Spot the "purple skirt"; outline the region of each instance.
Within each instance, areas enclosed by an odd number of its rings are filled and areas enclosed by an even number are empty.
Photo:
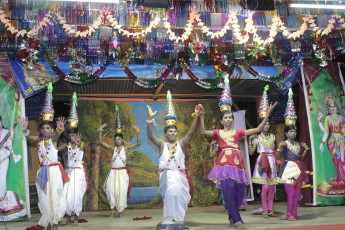
[[[221,189],[221,180],[231,179],[237,182],[238,183],[245,183],[246,185],[250,184],[250,178],[247,171],[243,169],[239,169],[235,167],[228,165],[222,166],[218,166],[216,165],[211,171],[209,175],[208,174],[208,179],[209,179],[215,182],[218,189]]]

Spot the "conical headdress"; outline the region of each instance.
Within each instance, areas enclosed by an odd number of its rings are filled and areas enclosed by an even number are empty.
[[[220,100],[219,104],[218,104],[220,108],[220,111],[227,110],[231,111],[232,102],[230,88],[229,81],[228,77],[229,77],[228,73],[225,77],[224,82],[224,86]]]
[[[43,109],[41,113],[43,117],[43,120],[48,121],[53,121],[54,117],[54,111],[52,101],[53,97],[52,96],[53,86],[52,88],[52,83],[50,82],[47,88],[46,95],[46,96]]]
[[[286,108],[284,118],[285,116],[285,124],[288,125],[295,125],[296,123],[297,117],[294,104],[293,97],[293,93],[291,88],[289,89],[288,98],[289,96]]]
[[[269,85],[266,85],[264,89],[262,97],[259,108],[259,118],[263,118],[266,117],[267,112],[269,108],[269,104],[268,99],[267,92],[269,88]]]
[[[72,98],[69,117],[68,120],[70,129],[71,128],[77,128],[79,120],[78,117],[77,109],[76,107],[78,106],[77,101],[77,96],[75,92],[74,91]]]
[[[167,94],[167,110],[165,120],[165,125],[167,126],[171,125],[175,125],[177,118],[174,109],[172,101],[172,97],[170,92],[168,89]]]
[[[116,128],[115,133],[120,134],[122,134],[122,125],[120,117],[119,107],[116,105],[115,104],[115,109],[117,114],[116,115]]]

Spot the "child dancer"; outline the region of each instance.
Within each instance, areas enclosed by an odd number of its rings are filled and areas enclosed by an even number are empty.
[[[68,121],[69,121],[69,129],[67,130],[69,141],[67,146],[68,154],[68,166],[67,173],[70,179],[70,181],[64,185],[64,194],[66,198],[66,209],[67,207],[66,216],[66,223],[69,224],[71,223],[71,217],[74,212],[74,225],[78,225],[78,218],[82,210],[83,202],[83,197],[88,187],[87,177],[85,171],[83,164],[83,145],[81,141],[83,139],[79,133],[77,135],[78,116],[76,107],[77,105],[77,98],[76,93],[74,93],[72,99],[70,114]]]
[[[127,197],[130,193],[131,185],[129,177],[129,169],[126,165],[127,161],[127,154],[128,150],[140,145],[141,141],[140,136],[140,130],[135,126],[132,127],[137,131],[137,143],[132,144],[124,146],[124,142],[123,137],[119,109],[117,105],[116,106],[117,117],[116,122],[116,133],[114,136],[115,146],[110,145],[106,143],[102,140],[102,133],[103,129],[108,125],[104,123],[99,129],[99,140],[101,144],[105,147],[114,151],[112,158],[111,169],[105,181],[103,188],[105,192],[110,205],[111,211],[111,217],[114,217],[117,209],[119,219],[122,215],[122,211],[127,207]]]
[[[264,126],[277,102],[269,107],[265,118],[261,124],[255,129],[243,130],[235,130],[231,128],[233,124],[233,116],[231,112],[232,99],[231,101],[229,82],[227,76],[224,81],[225,85],[219,105],[221,110],[220,121],[224,128],[221,130],[213,130],[211,131],[205,130],[204,121],[204,116],[200,115],[200,133],[207,136],[217,139],[219,147],[221,148],[221,152],[218,158],[215,166],[209,174],[208,178],[216,183],[217,188],[221,189],[224,195],[224,199],[229,213],[229,218],[230,222],[234,222],[237,229],[247,229],[244,225],[239,212],[239,208],[243,200],[245,189],[249,183],[250,179],[246,170],[242,153],[240,152],[239,145],[240,137],[254,134],[262,131]]]
[[[278,176],[284,185],[287,196],[287,210],[286,219],[290,221],[294,221],[299,219],[297,213],[297,209],[300,196],[301,192],[301,187],[303,182],[307,183],[307,178],[303,161],[304,160],[309,149],[305,143],[299,143],[295,141],[297,133],[295,125],[297,117],[295,111],[292,95],[292,92],[290,88],[288,104],[285,113],[285,122],[286,126],[284,131],[287,138],[287,140],[279,144],[278,152],[283,154],[284,162]]]
[[[170,224],[176,221],[184,221],[185,214],[187,210],[191,197],[189,192],[190,188],[188,182],[185,169],[185,155],[184,153],[196,130],[198,124],[199,106],[196,106],[194,114],[193,112],[194,119],[190,130],[184,138],[180,141],[178,140],[177,133],[177,128],[175,125],[177,119],[175,113],[172,102],[170,91],[168,91],[167,98],[167,112],[165,120],[165,125],[164,132],[166,139],[165,141],[159,139],[153,135],[153,124],[155,121],[154,117],[157,111],[153,112],[150,106],[148,106],[147,134],[149,138],[159,149],[159,178],[160,182],[159,191],[163,199],[163,224]]]
[[[66,211],[66,199],[63,195],[63,184],[67,182],[69,179],[66,173],[58,159],[57,141],[60,135],[64,130],[65,119],[59,116],[57,123],[56,133],[54,134],[52,122],[54,115],[51,96],[52,89],[51,82],[47,89],[46,99],[43,111],[42,110],[43,120],[38,128],[42,137],[36,136],[30,136],[30,131],[27,129],[28,125],[28,118],[23,119],[21,127],[22,129],[22,135],[25,136],[28,141],[34,141],[38,142],[38,155],[41,167],[38,171],[36,181],[36,186],[38,194],[38,206],[42,215],[38,223],[40,225],[46,227],[46,229],[58,229],[58,224],[62,219]]]
[[[269,121],[267,121],[264,126],[263,131],[258,135],[254,135],[249,138],[249,145],[250,155],[254,154],[256,148],[259,155],[256,161],[252,178],[252,182],[258,184],[262,184],[261,199],[263,212],[262,216],[265,218],[278,216],[273,212],[273,204],[277,181],[276,163],[275,152],[275,136],[271,133],[269,133],[270,125]],[[268,89],[268,84],[265,88],[259,108],[259,112],[260,124],[266,116],[267,111],[269,107],[267,94],[266,92]]]

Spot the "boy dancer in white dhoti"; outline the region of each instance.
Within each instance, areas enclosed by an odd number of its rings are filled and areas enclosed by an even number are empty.
[[[111,169],[106,178],[103,188],[109,202],[111,210],[111,217],[115,216],[116,211],[118,212],[117,216],[120,218],[122,215],[123,210],[127,207],[127,197],[129,197],[130,191],[132,186],[130,180],[129,175],[130,171],[128,167],[126,167],[127,159],[127,154],[129,150],[141,144],[140,134],[140,130],[135,126],[132,127],[137,131],[137,143],[129,145],[124,145],[119,109],[117,105],[116,106],[117,115],[116,122],[116,132],[114,136],[115,146],[110,145],[102,140],[103,139],[102,134],[103,129],[108,125],[104,123],[99,129],[99,140],[101,144],[105,147],[114,151],[112,158]]]
[[[153,135],[153,127],[152,125],[155,121],[154,117],[157,111],[153,112],[150,106],[147,105],[148,110],[147,131],[148,138],[159,148],[159,176],[160,182],[159,191],[163,199],[163,224],[173,223],[173,221],[183,221],[191,198],[189,191],[189,186],[185,170],[185,152],[188,144],[191,140],[198,124],[199,110],[199,106],[195,106],[195,113],[193,113],[194,119],[190,130],[184,138],[180,142],[177,137],[177,128],[175,125],[177,119],[175,113],[172,102],[170,91],[168,91],[167,100],[167,114],[165,120],[166,125],[164,132],[166,139],[165,141],[159,139]]]
[[[70,225],[72,213],[74,215],[74,225],[78,225],[78,218],[82,210],[83,202],[83,197],[88,187],[87,177],[85,171],[83,164],[83,155],[84,153],[82,143],[82,138],[80,134],[77,134],[78,116],[76,107],[77,105],[77,98],[76,93],[74,93],[72,99],[70,114],[68,119],[69,123],[69,128],[67,132],[70,140],[67,145],[68,153],[68,163],[67,173],[70,179],[70,181],[64,185],[64,194],[66,198],[66,218],[65,223]]]
[[[56,133],[54,134],[52,122],[54,116],[54,112],[51,99],[52,86],[50,85],[47,90],[46,99],[43,111],[42,110],[43,120],[38,128],[42,137],[36,136],[30,136],[30,131],[27,129],[28,125],[28,120],[26,117],[22,122],[22,134],[26,137],[28,141],[36,141],[38,144],[38,155],[41,167],[38,171],[36,181],[36,186],[39,200],[38,205],[42,215],[38,223],[38,224],[47,228],[44,229],[58,229],[58,223],[62,220],[66,210],[66,200],[64,195],[63,197],[63,183],[66,183],[69,179],[66,173],[58,159],[57,141],[60,135],[64,130],[65,119],[59,116],[57,123]]]

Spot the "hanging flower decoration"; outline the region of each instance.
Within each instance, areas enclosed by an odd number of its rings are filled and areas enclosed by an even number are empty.
[[[229,67],[222,61],[222,57],[218,55],[216,55],[214,59],[214,64],[215,76],[216,80],[221,81],[219,80],[223,79],[225,74],[230,73],[228,70]],[[233,61],[233,65],[235,62],[236,61]],[[230,76],[232,74],[231,72]]]
[[[198,54],[202,52],[205,46],[205,42],[201,42],[198,41],[194,42],[190,42],[189,44],[189,48],[192,52],[192,53],[196,54],[195,59],[195,61],[199,61],[199,59]]]
[[[113,39],[112,37],[112,40],[110,44],[110,48],[109,46],[111,52],[112,52],[114,60],[116,57],[117,53],[120,49],[120,44],[117,40],[117,37],[115,32]]]
[[[244,29],[245,35],[242,36],[241,31],[241,27],[238,23],[236,12],[229,12],[228,19],[227,21],[221,30],[216,32],[211,32],[209,28],[203,23],[197,10],[193,9],[190,13],[188,22],[184,29],[185,31],[179,38],[171,31],[171,27],[166,15],[163,20],[165,28],[169,35],[169,39],[176,42],[184,41],[188,39],[194,27],[194,22],[201,28],[201,32],[212,38],[218,38],[223,37],[230,28],[230,24],[233,29],[233,34],[240,44],[246,44],[250,38],[249,34],[253,34],[253,41],[262,46],[268,45],[272,43],[278,31],[282,31],[284,36],[287,36],[288,39],[298,39],[306,30],[309,23],[314,32],[318,34],[327,35],[335,27],[335,23],[338,22],[340,27],[345,28],[345,19],[336,13],[332,15],[328,25],[324,30],[320,29],[316,24],[314,19],[308,16],[303,18],[303,23],[298,31],[292,32],[288,31],[286,27],[279,17],[273,15],[272,24],[267,26],[270,27],[269,37],[264,40],[257,34],[257,30],[252,17],[248,17],[245,21],[246,24]],[[87,30],[83,31],[75,31],[71,26],[66,24],[66,20],[62,17],[60,12],[50,11],[44,16],[42,20],[29,31],[23,30],[19,30],[13,26],[10,20],[6,18],[6,12],[0,9],[0,21],[4,24],[6,29],[17,36],[24,36],[33,37],[39,33],[48,23],[52,23],[53,15],[54,13],[57,17],[58,21],[69,35],[74,35],[75,37],[86,38],[90,36],[97,29],[104,23],[104,15],[114,29],[128,37],[137,38],[143,37],[153,29],[157,27],[161,17],[161,15],[156,16],[150,23],[149,27],[146,28],[139,32],[132,33],[122,28],[109,10],[103,10],[100,14]],[[73,8],[77,13],[79,15],[84,15],[85,11],[85,5],[78,5]],[[140,17],[137,14],[135,9],[130,11],[131,20],[136,18],[136,25]]]
[[[182,42],[183,42],[188,39],[191,34],[192,31],[194,26],[193,25],[194,20],[196,20],[199,16],[196,9],[192,9],[190,13],[189,14],[189,18],[187,22],[186,27],[183,29],[185,30],[184,32],[181,36],[177,37],[173,31],[171,29],[171,25],[168,21],[167,17],[163,18],[164,26],[167,30],[168,35],[169,33],[169,38],[171,41],[175,41],[175,43]]]
[[[179,64],[181,63],[176,62],[173,68],[172,72],[173,74],[173,78],[177,79],[176,80],[180,79],[182,75],[182,71],[183,69],[181,65]]]
[[[33,38],[28,38],[26,35],[23,40],[23,42],[19,47],[19,59],[24,63],[26,63],[25,68],[30,71],[35,70],[34,64],[38,62],[39,58],[38,57],[39,50],[40,40]]]
[[[12,33],[10,34],[16,34],[17,37],[22,36],[22,37],[26,36],[28,37],[32,37],[36,36],[39,32],[39,31],[44,29],[42,28],[48,25],[46,24],[50,22],[50,18],[52,17],[49,12],[45,15],[41,21],[31,29],[29,30],[24,29],[19,31],[18,29],[14,27],[9,19],[6,19],[6,13],[2,10],[0,8],[0,21],[6,26],[4,27]]]
[[[312,35],[313,39],[313,48],[315,53],[314,53],[316,58],[319,59],[320,63],[320,67],[324,68],[325,67],[328,65],[328,61],[326,61],[331,59],[331,52],[329,48],[328,44],[324,36],[319,34],[314,34]]]
[[[104,18],[103,14],[100,14],[92,24],[93,25],[89,26],[87,30],[83,31],[77,31],[73,29],[72,30],[72,26],[66,24],[66,22],[59,12],[53,12],[57,17],[58,23],[64,26],[61,26],[64,28],[66,33],[70,35],[74,35],[77,39],[78,37],[83,38],[87,38],[92,35],[92,33],[96,32],[96,28],[97,30],[102,24]]]
[[[203,33],[207,35],[205,36],[210,36],[212,40],[213,39],[216,38],[220,38],[224,36],[227,32],[227,31],[231,29],[230,25],[232,21],[229,13],[228,19],[224,26],[223,26],[222,30],[215,32],[210,31],[210,28],[209,28],[204,24],[200,18],[200,15],[194,19],[197,21],[199,27],[201,27],[202,34]]]
[[[99,78],[101,75],[114,60],[113,56],[111,54],[104,63],[96,70],[92,73],[76,74],[72,73],[70,74],[66,74],[61,70],[58,67],[51,56],[48,54],[46,54],[46,58],[49,64],[53,70],[59,77],[60,78],[66,81],[76,84],[84,84],[89,83]]]
[[[106,17],[109,22],[111,23],[111,27],[112,27],[120,33],[122,33],[124,36],[131,37],[139,39],[141,37],[145,37],[147,34],[152,32],[152,29],[156,28],[161,20],[159,16],[156,16],[150,23],[149,27],[148,27],[144,29],[140,32],[136,32],[134,33],[130,32],[127,30],[123,29],[121,25],[117,22],[113,15],[109,13]]]
[[[264,57],[262,56],[267,56],[266,52],[266,48],[261,46],[258,44],[254,42],[253,45],[247,45],[249,51],[248,56],[251,56],[256,58],[257,59]]]

